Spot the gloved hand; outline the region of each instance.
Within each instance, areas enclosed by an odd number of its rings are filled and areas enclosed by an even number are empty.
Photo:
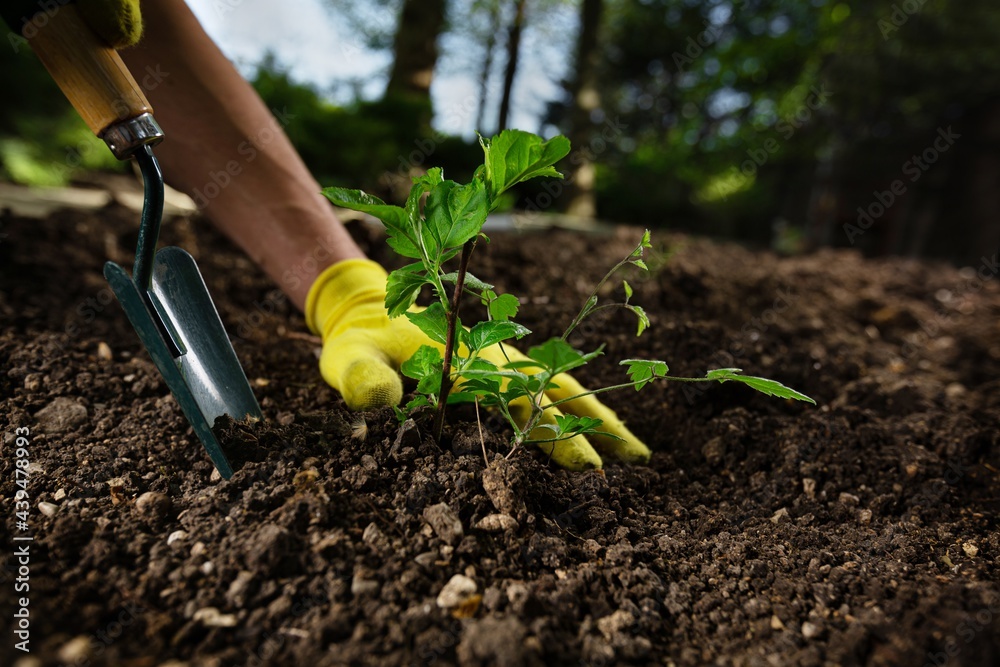
[[[139,42],[142,34],[142,21],[139,0],[77,0],[76,4],[81,16],[94,32],[115,49],[133,46]]]
[[[311,287],[305,309],[308,326],[324,340],[319,368],[325,380],[341,393],[350,410],[365,410],[399,404],[404,393],[398,369],[421,345],[433,344],[428,337],[405,317],[390,319],[384,306],[386,271],[371,260],[352,259],[342,261],[326,269]],[[628,430],[616,415],[592,395],[563,404],[568,412],[581,416],[593,416],[603,420],[602,429],[625,440],[594,436],[594,443],[604,456],[630,463],[645,463],[650,457],[650,450]],[[584,436],[578,436],[568,440],[539,445],[557,464],[572,470],[602,467],[602,458]],[[554,401],[586,391],[573,379],[564,373],[553,379],[560,388],[547,391],[547,399]],[[479,354],[499,366],[507,362],[498,345]],[[526,358],[508,346],[504,346],[511,360]],[[554,423],[554,408],[545,412],[544,422]],[[551,431],[545,429],[531,435],[540,439],[551,436]],[[529,407],[524,403],[519,417],[527,419]]]

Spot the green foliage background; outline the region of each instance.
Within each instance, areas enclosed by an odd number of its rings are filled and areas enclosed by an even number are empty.
[[[600,40],[599,109],[591,118],[590,140],[575,147],[595,159],[598,214],[605,219],[742,239],[794,252],[810,245],[854,243],[867,251],[942,255],[957,259],[975,258],[991,241],[1000,205],[988,196],[990,182],[1000,177],[1000,158],[995,155],[1000,129],[993,120],[1000,112],[1000,7],[988,0],[605,0]],[[287,110],[296,118],[285,128],[321,184],[363,188],[396,202],[405,197],[411,175],[432,164],[443,167],[449,179],[469,179],[479,151],[470,141],[433,132],[428,103],[399,97],[335,106],[318,89],[294,80],[272,57],[264,59],[252,81],[269,106]],[[66,184],[80,169],[121,168],[71,111],[26,48],[0,49],[0,83],[8,94],[0,109],[0,167],[6,179],[33,184]],[[855,239],[844,233],[878,192],[887,190],[907,160],[931,145],[939,129],[949,127],[963,138],[916,182],[907,184],[905,204],[894,206],[872,230]],[[448,7],[450,33],[482,31],[482,21],[464,20],[488,9],[488,0],[452,0]],[[568,129],[570,99],[553,99],[539,129],[549,136]],[[539,201],[541,184],[519,190],[521,207]],[[384,30],[376,35],[358,31],[364,41],[384,47],[390,40]],[[537,0],[534,16],[548,17],[557,0]]]

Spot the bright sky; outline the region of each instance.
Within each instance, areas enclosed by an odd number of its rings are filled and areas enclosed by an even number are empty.
[[[315,84],[322,90],[332,90],[336,81],[361,80],[364,98],[379,98],[384,88],[391,56],[365,50],[360,39],[351,35],[345,26],[338,24],[327,0],[285,0],[279,3],[271,0],[186,0],[209,34],[243,74],[249,76],[267,51],[274,52],[280,65],[287,68],[294,79]],[[451,57],[448,61],[440,61],[432,90],[437,116],[433,125],[441,131],[471,136],[474,130],[479,85],[473,74],[481,63],[461,63],[460,58]],[[530,59],[522,59],[522,67],[514,84],[511,126],[533,131],[538,130],[538,118],[544,110],[544,103],[559,96],[558,81],[566,64],[544,67]],[[496,108],[499,98],[499,76],[494,76],[491,105]],[[486,120],[488,132],[492,127],[495,108]],[[449,62],[450,66],[441,67],[442,62]]]

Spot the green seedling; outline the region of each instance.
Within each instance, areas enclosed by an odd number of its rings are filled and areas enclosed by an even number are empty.
[[[401,256],[415,261],[388,275],[385,304],[390,317],[406,316],[438,346],[424,345],[401,367],[402,374],[417,381],[415,397],[397,412],[403,419],[418,409],[434,408],[434,436],[440,440],[448,404],[470,402],[496,409],[513,428],[512,453],[525,444],[554,443],[585,434],[611,435],[600,430],[602,420],[588,416],[560,415],[544,424],[545,411],[584,396],[629,387],[639,390],[654,381],[671,380],[690,382],[740,382],[765,394],[815,403],[812,399],[773,380],[743,375],[735,368],[711,370],[702,379],[668,376],[668,365],[660,360],[624,359],[629,381],[546,403],[545,392],[558,387],[557,375],[578,369],[603,353],[603,346],[589,353],[576,350],[566,339],[586,318],[605,308],[626,308],[638,318],[637,336],[650,325],[644,309],[630,302],[634,290],[623,280],[624,303],[599,304],[598,292],[621,269],[631,266],[647,272],[643,254],[651,245],[648,230],[634,250],[604,276],[561,336],[529,348],[526,358],[503,345],[532,333],[515,321],[520,301],[511,294],[496,294],[494,287],[469,273],[470,260],[479,238],[489,241],[481,231],[487,217],[507,190],[519,183],[538,177],[562,177],[553,165],[569,153],[570,142],[561,135],[547,141],[527,132],[508,130],[490,139],[480,139],[485,158],[468,185],[446,180],[438,167],[415,179],[404,207],[394,206],[358,190],[331,187],[322,191],[334,204],[373,215],[385,224],[388,245]],[[484,305],[488,318],[465,328],[459,317],[462,295],[471,295]],[[436,299],[423,309],[414,307],[421,290],[429,285]]]

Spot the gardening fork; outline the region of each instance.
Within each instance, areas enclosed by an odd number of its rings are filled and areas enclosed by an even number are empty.
[[[47,14],[49,20],[27,40],[64,93],[97,136],[103,139],[118,159],[135,158],[142,176],[145,194],[132,277],[116,263],[108,261],[103,272],[135,330],[222,477],[229,479],[233,472],[211,428],[218,416],[261,419],[262,414],[193,257],[178,246],[156,250],[164,203],[163,175],[151,148],[165,136],[152,115],[152,107],[114,49],[104,45],[79,16],[74,4],[66,4]]]

